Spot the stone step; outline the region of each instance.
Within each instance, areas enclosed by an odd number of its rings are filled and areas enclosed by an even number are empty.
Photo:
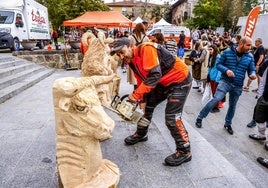
[[[16,65],[11,67],[0,69],[0,79],[4,78],[8,76],[10,76],[23,71],[30,69],[36,66],[36,64],[32,63],[21,63],[23,64]]]
[[[0,103],[2,103],[26,89],[32,86],[38,82],[54,73],[55,71],[54,69],[48,68],[42,65],[39,65],[29,61],[12,56],[8,56],[6,57],[0,57]]]
[[[28,77],[38,73],[47,69],[46,67],[40,66],[35,66],[31,68],[18,73],[7,76],[3,78],[0,78],[0,88],[2,89],[9,86],[21,81],[27,78]]]
[[[245,128],[245,124],[242,123],[241,119],[247,119],[252,109],[252,104],[256,104],[253,92],[248,99],[250,92],[242,94],[238,107],[237,114],[240,110],[239,118],[234,118],[234,127],[235,134],[231,136],[223,129],[223,124],[219,123],[228,110],[227,103],[220,113],[214,115],[210,114],[203,122],[203,127],[200,129],[196,128],[194,123],[201,108],[201,97],[200,93],[192,89],[184,107],[182,119],[185,126],[190,136],[191,148],[193,157],[191,162],[181,165],[186,167],[187,176],[191,179],[191,182],[197,182],[196,186],[190,186],[190,184],[184,187],[255,187],[262,188],[267,187],[267,180],[268,174],[264,168],[256,162],[256,157],[249,157],[255,148],[260,147],[260,154],[258,151],[258,156],[266,156],[267,151],[258,143],[251,144],[247,134],[252,133],[252,129]],[[120,166],[120,170],[125,178],[120,180],[120,184],[129,186],[132,182],[131,178],[127,179],[126,177],[132,177],[142,173],[146,179],[148,172],[141,172],[145,166],[133,166],[141,164],[146,165],[146,162],[152,166],[157,165],[154,161],[158,159],[158,155],[165,152],[166,147],[159,147],[157,143],[160,139],[162,144],[164,140],[172,152],[176,147],[174,141],[170,134],[170,132],[165,125],[165,114],[166,102],[162,102],[154,111],[154,115],[149,130],[148,141],[137,145],[134,150],[130,150],[114,157],[110,153],[115,152],[109,144],[103,150],[103,156],[107,158],[112,159],[114,163]],[[117,139],[113,144],[118,144],[118,140],[122,143],[125,137],[136,132],[136,126],[131,124],[127,125],[118,121],[112,137]],[[147,187],[139,185],[144,182],[148,183],[148,187],[152,187],[149,181],[155,177],[162,180],[156,187],[172,187],[170,179],[165,183],[158,171],[167,176],[172,169],[168,169],[167,175],[164,173],[166,169],[161,169],[154,172],[150,169],[153,176],[144,180],[141,177],[137,183],[131,187]],[[121,81],[120,88],[120,96],[127,94],[132,90],[132,86]],[[134,155],[139,164],[133,164],[130,169],[125,164],[126,159],[132,158]],[[182,174],[176,179],[177,187],[183,187],[177,185],[182,185],[185,181]],[[150,156],[147,147],[152,142],[153,151],[162,151]],[[246,150],[242,150],[238,140],[243,140]],[[118,70],[121,79],[125,80],[127,75]],[[148,161],[143,161],[144,154],[149,155]],[[171,179],[176,178],[172,173],[169,177]],[[108,143],[114,140],[109,138]],[[177,174],[180,170],[180,166],[177,170]],[[168,152],[161,159],[167,156]],[[125,152],[128,147],[124,147]],[[159,136],[161,133],[161,139]]]
[[[3,56],[1,57],[0,58],[0,66],[1,64],[2,63],[3,63],[16,60],[16,58],[11,56]]]
[[[0,69],[3,69],[19,65],[23,64],[24,62],[20,60],[12,59],[7,59],[6,61],[2,62],[0,60]]]
[[[45,70],[27,77],[27,78],[20,81],[14,84],[4,88],[0,90],[0,103],[2,103],[16,95],[20,93],[26,89],[32,86],[42,80],[54,73],[56,71],[53,69],[45,69]]]

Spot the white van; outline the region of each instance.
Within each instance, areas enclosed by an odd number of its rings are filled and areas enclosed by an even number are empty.
[[[182,26],[174,26],[170,25],[172,26],[164,26],[153,28],[152,29],[147,31],[146,34],[149,38],[155,33],[162,33],[164,35],[165,39],[167,39],[169,38],[171,33],[174,33],[176,41],[178,42],[179,40],[179,36],[182,30],[183,32],[184,30],[185,37],[186,35],[185,42],[185,48],[189,49],[191,48],[191,44],[190,29],[186,27]]]
[[[7,42],[0,37],[0,48],[9,48],[13,50],[19,44],[25,42],[25,43],[33,41],[34,42],[38,42],[40,48],[43,48],[43,42],[51,40],[49,24],[47,7],[44,6],[37,2],[33,0],[0,0],[0,33],[5,33],[13,37],[12,41]]]

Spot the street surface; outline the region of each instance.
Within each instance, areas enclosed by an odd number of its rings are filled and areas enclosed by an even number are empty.
[[[112,138],[102,143],[103,156],[119,165],[122,175],[119,188],[134,187],[142,188],[187,187],[209,188],[222,187],[256,187],[267,188],[268,170],[257,163],[256,158],[260,156],[268,158],[268,153],[264,148],[262,142],[257,142],[248,138],[249,134],[257,132],[257,128],[247,128],[246,124],[251,121],[254,106],[256,102],[256,94],[250,91],[256,88],[256,81],[254,81],[249,92],[243,92],[239,100],[233,123],[234,135],[229,135],[223,128],[224,120],[228,105],[228,101],[219,113],[209,114],[207,118],[203,120],[203,126],[200,130],[194,126],[195,120],[202,107],[201,102],[202,94],[192,88],[184,108],[183,118],[190,137],[193,157],[192,161],[175,168],[164,167],[160,162],[175,149],[174,143],[164,123],[164,113],[165,103],[160,104],[155,111],[147,142],[128,147],[123,144],[123,139],[135,131],[135,126],[121,120],[116,114],[109,112],[116,122],[116,126]],[[0,127],[0,156],[1,160],[0,165],[0,187],[29,187],[33,188],[40,187],[57,187],[55,154],[55,126],[51,92],[51,86],[55,79],[66,76],[80,76],[80,70],[74,71],[61,70],[56,72],[51,76],[0,105],[0,114],[1,118]],[[118,67],[118,72],[121,78],[120,95],[128,94],[132,92],[133,87],[126,83],[126,75]],[[11,52],[0,52],[1,56],[10,56]]]
[[[251,85],[249,92],[243,92],[239,99],[237,106],[235,115],[233,119],[232,127],[234,131],[234,135],[231,135],[223,128],[225,116],[227,112],[228,106],[228,93],[227,95],[226,102],[223,108],[220,109],[220,112],[216,113],[210,113],[207,118],[203,119],[203,128],[195,128],[195,122],[196,118],[202,108],[201,100],[203,95],[195,89],[191,89],[188,98],[184,107],[184,111],[182,117],[186,121],[197,131],[218,151],[233,165],[242,172],[248,175],[248,178],[250,178],[250,172],[245,169],[245,163],[251,162],[253,166],[256,165],[262,166],[256,161],[256,157],[263,157],[268,158],[268,151],[265,150],[263,141],[256,141],[249,138],[248,135],[253,133],[257,133],[257,127],[252,128],[248,128],[246,125],[251,121],[254,107],[256,103],[256,99],[255,98],[256,94],[250,90],[257,88],[257,80],[254,80]],[[164,124],[164,117],[165,103],[158,106],[154,114],[154,119],[157,123],[157,125],[162,124],[164,127],[162,131],[166,128]],[[167,140],[170,137],[169,132],[167,134]],[[245,84],[246,84],[248,78],[246,75]],[[194,81],[192,86],[196,86]],[[121,72],[121,77],[125,77],[124,76]],[[263,167],[264,168],[268,173],[268,170]],[[170,146],[173,148],[176,146]],[[191,69],[191,66],[188,67]],[[268,134],[268,131],[265,132]],[[124,94],[128,92],[126,91]],[[191,140],[191,133],[190,138]]]

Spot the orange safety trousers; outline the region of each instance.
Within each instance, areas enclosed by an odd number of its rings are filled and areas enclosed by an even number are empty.
[[[174,83],[167,87],[162,86],[158,84],[152,91],[145,96],[146,102],[145,112],[144,117],[150,121],[151,121],[153,114],[154,110],[158,104],[167,99],[167,103],[165,109],[165,123],[171,134],[174,139],[177,149],[183,149],[190,148],[188,133],[186,129],[181,120],[181,116],[183,109],[185,103],[191,87],[191,81],[192,79],[190,74],[183,82],[178,83]]]

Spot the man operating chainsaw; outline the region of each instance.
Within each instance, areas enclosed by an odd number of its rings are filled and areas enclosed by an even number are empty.
[[[144,111],[144,115],[137,123],[137,131],[132,135],[125,138],[125,142],[127,145],[131,145],[148,140],[147,132],[156,106],[166,99],[167,101],[165,112],[165,122],[175,141],[176,147],[176,152],[165,158],[165,164],[171,166],[177,166],[183,163],[191,160],[190,145],[188,133],[183,124],[181,118],[183,107],[191,87],[192,78],[187,66],[177,56],[176,58],[167,50],[159,44],[150,42],[146,42],[138,46],[135,46],[131,44],[129,39],[125,38],[115,39],[111,50],[112,56],[115,52],[122,60],[127,63],[134,72],[137,82],[138,87],[128,97],[130,101],[134,103],[138,102],[141,104],[145,104]]]

